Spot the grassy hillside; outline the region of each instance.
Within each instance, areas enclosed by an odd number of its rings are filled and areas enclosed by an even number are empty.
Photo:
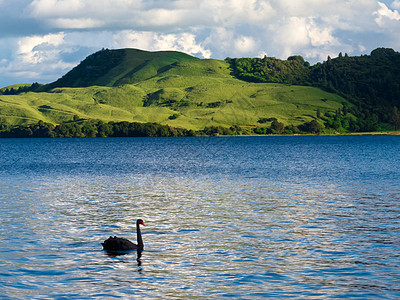
[[[117,86],[142,81],[148,79],[173,67],[176,62],[191,62],[199,59],[180,52],[171,51],[151,52],[134,49],[122,49],[120,50],[102,50],[91,55],[65,75],[54,83],[44,86],[44,90],[49,90],[56,87],[76,87],[101,86]]]
[[[286,125],[298,125],[316,119],[317,109],[322,113],[334,113],[346,103],[351,106],[347,101],[338,95],[326,92],[317,88],[269,83],[250,83],[233,78],[230,74],[229,64],[224,61],[198,59],[179,52],[148,52],[130,49],[112,51],[104,50],[90,56],[78,66],[54,83],[41,87],[44,92],[29,92],[16,95],[0,95],[0,124],[11,126],[36,123],[40,120],[50,123],[59,124],[70,122],[74,119],[85,120],[144,122],[154,122],[187,129],[199,130],[209,126],[218,126],[229,127],[234,125],[249,128],[270,126],[272,122],[259,123],[260,119],[276,119]],[[109,58],[108,64],[103,62]]]

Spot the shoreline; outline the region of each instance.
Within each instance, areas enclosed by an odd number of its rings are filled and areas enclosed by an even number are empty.
[[[183,136],[118,136],[111,136],[103,137],[99,136],[93,137],[47,137],[37,137],[33,136],[27,137],[14,137],[10,136],[6,137],[0,135],[0,139],[28,139],[26,138],[37,139],[43,138],[50,139],[55,139],[66,138],[70,139],[93,138],[136,138],[134,137],[143,138],[149,137],[156,138],[163,138],[186,137],[220,137],[224,138],[233,137],[294,137],[317,136],[400,136],[400,131],[386,131],[382,132],[366,132],[344,133],[331,133],[313,134],[309,133],[303,134],[255,134],[233,135],[205,135]]]
[[[310,133],[304,134],[269,134],[261,135],[263,134],[245,135],[214,135],[214,137],[275,137],[281,136],[283,137],[288,136],[286,137],[297,136],[301,137],[304,136],[366,136],[370,135],[372,136],[376,135],[379,136],[386,135],[395,136],[400,135],[400,131],[387,131],[383,132],[366,132],[344,133],[333,133],[311,134]],[[213,137],[212,135],[203,135],[204,138],[205,137]],[[198,137],[202,137],[202,136],[196,136]]]

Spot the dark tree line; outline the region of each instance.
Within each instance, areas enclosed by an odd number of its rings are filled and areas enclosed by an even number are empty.
[[[23,126],[8,127],[3,124],[0,128],[0,138],[61,138],[65,137],[72,138],[95,137],[175,137],[198,136],[244,135],[253,133],[258,134],[282,134],[305,133],[320,133],[322,129],[320,123],[314,120],[297,127],[292,125],[286,126],[282,123],[274,119],[269,128],[265,127],[258,127],[251,130],[242,128],[238,126],[225,127],[221,126],[209,126],[197,131],[182,129],[154,123],[118,122],[88,121],[83,123],[73,122],[63,124],[55,125],[41,121],[35,124]]]
[[[337,58],[328,60],[314,68],[310,76],[310,80],[313,84],[329,91],[338,93],[350,100],[358,109],[358,116],[365,115],[366,119],[370,118],[373,114],[377,116],[379,122],[386,122],[390,123],[393,107],[400,107],[400,53],[396,52],[392,49],[379,48],[371,52],[371,55],[366,55],[358,57],[351,57],[341,55]]]
[[[85,122],[81,124],[76,122],[56,125],[39,121],[37,124],[7,128],[3,126],[0,131],[0,138],[42,138],[65,137],[161,137],[184,136],[192,136],[196,134],[195,131],[178,128],[168,127],[170,126],[151,123],[112,122],[107,123],[102,121],[94,122]]]
[[[310,134],[308,133],[314,134],[318,134],[323,131],[323,127],[318,121],[314,120],[305,123],[298,126],[291,125],[285,126],[285,124],[283,123],[276,120],[272,121],[270,127],[257,127],[252,131],[256,134]]]
[[[260,118],[258,122],[261,124],[271,122],[269,127],[258,127],[254,129],[254,132],[258,134],[275,134],[312,133],[314,134],[339,132],[337,133],[356,132],[370,132],[377,131],[379,128],[378,116],[374,114],[368,116],[368,118],[363,117],[355,118],[356,110],[354,107],[348,108],[346,104],[343,104],[342,108],[337,109],[335,112],[326,112],[323,116],[319,110],[316,111],[316,118],[310,122],[306,122],[297,126],[290,125],[286,126],[275,118]],[[397,124],[396,128],[400,128],[400,115],[396,107],[393,113],[393,124]]]
[[[34,84],[28,85],[19,86],[18,88],[10,87],[12,88],[7,88],[2,91],[1,89],[0,91],[0,95],[17,95],[23,93],[29,92],[31,91],[35,91],[39,90],[42,85],[36,82]]]
[[[309,67],[309,63],[304,61],[304,59],[300,56],[293,56],[288,58],[288,60],[281,60],[271,57],[264,56],[264,58],[233,58],[235,59],[227,58],[226,60],[230,65],[232,71],[232,75],[244,81],[261,83],[266,82],[292,84],[306,84],[310,73]]]

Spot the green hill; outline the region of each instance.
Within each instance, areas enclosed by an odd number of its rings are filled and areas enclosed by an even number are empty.
[[[22,85],[11,94],[10,89],[2,89],[0,96],[0,130],[16,126],[35,124],[41,121],[55,125],[60,124],[94,122],[100,120],[106,122],[150,122],[193,130],[203,130],[211,127],[242,128],[242,132],[249,133],[281,132],[284,126],[290,131],[295,128],[301,128],[313,121],[322,128],[326,126],[326,131],[337,131],[356,130],[356,106],[337,94],[328,92],[316,87],[274,83],[247,82],[232,76],[232,67],[228,60],[199,59],[183,53],[171,51],[151,52],[131,49],[103,50],[91,55],[57,81],[46,85],[36,85],[30,88]]]
[[[89,56],[76,67],[54,83],[44,86],[45,91],[57,87],[76,87],[101,86],[116,86],[134,83],[145,80],[164,72],[173,67],[175,63],[182,62],[190,62],[198,59],[183,53],[172,51],[150,52],[134,49],[108,50],[103,50]]]

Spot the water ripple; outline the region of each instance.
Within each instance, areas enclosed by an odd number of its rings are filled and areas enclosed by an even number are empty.
[[[155,298],[183,299],[200,298],[215,299],[228,298],[258,299],[262,298],[297,299],[396,299],[400,297],[400,262],[398,257],[400,241],[399,204],[400,189],[394,178],[400,178],[399,169],[398,139],[379,139],[379,145],[385,144],[385,154],[369,138],[354,140],[315,137],[299,143],[299,139],[144,139],[77,141],[27,141],[16,146],[10,141],[4,142],[2,149],[11,148],[2,156],[21,163],[13,169],[4,163],[0,169],[0,244],[0,290],[3,299]],[[109,255],[102,250],[100,243],[109,236],[117,235],[136,240],[135,219],[144,218],[146,226],[142,229],[145,249],[140,258],[135,251],[124,255]],[[43,150],[47,157],[36,156],[34,162],[27,161],[23,153],[28,148],[36,155]],[[104,159],[98,160],[100,153]]]

